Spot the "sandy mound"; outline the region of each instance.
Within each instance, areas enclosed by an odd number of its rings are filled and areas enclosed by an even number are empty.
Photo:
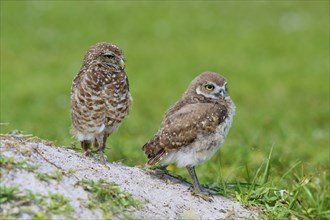
[[[19,138],[7,137],[1,138],[1,151],[2,157],[13,157],[17,163],[25,159],[29,165],[36,165],[37,169],[32,171],[20,168],[5,170],[6,168],[2,166],[1,186],[11,186],[18,185],[21,191],[30,190],[35,193],[39,193],[46,196],[49,192],[63,195],[69,201],[69,205],[72,209],[67,216],[59,214],[56,218],[98,219],[108,218],[106,214],[98,207],[91,209],[90,198],[90,193],[77,183],[82,180],[92,180],[96,181],[102,179],[118,184],[121,191],[129,192],[137,200],[141,201],[139,208],[133,207],[129,211],[134,219],[236,219],[257,218],[258,214],[252,211],[247,210],[238,203],[226,198],[215,196],[212,202],[207,202],[201,199],[191,196],[189,189],[190,185],[177,179],[163,173],[158,172],[150,174],[138,168],[114,163],[108,163],[104,166],[94,159],[85,156],[80,153],[60,147],[53,146],[45,141],[41,141],[23,140]],[[19,210],[19,217],[28,219],[44,207],[34,207],[30,203],[29,211]],[[63,175],[61,178],[44,181],[37,177],[38,173],[49,174],[55,171],[60,171]],[[0,205],[0,214],[8,216],[14,212],[13,207],[8,202]],[[121,215],[111,215],[115,218]],[[57,215],[51,215],[53,219]]]

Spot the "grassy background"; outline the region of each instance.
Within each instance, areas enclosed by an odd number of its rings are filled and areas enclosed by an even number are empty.
[[[132,110],[118,131],[109,139],[107,152],[109,161],[120,161],[129,165],[142,165],[147,160],[140,148],[158,129],[164,113],[181,95],[195,76],[206,70],[216,71],[224,75],[229,82],[230,95],[238,108],[233,125],[226,142],[219,152],[209,161],[196,169],[202,183],[213,183],[222,180],[230,182],[238,181],[249,182],[256,171],[266,159],[272,146],[274,147],[271,163],[272,180],[279,180],[286,171],[298,161],[302,162],[299,171],[302,176],[320,177],[330,168],[329,163],[329,1],[290,1],[268,2],[261,1],[241,2],[138,2],[134,1],[116,2],[83,2],[1,1],[1,124],[1,134],[16,129],[55,141],[59,145],[77,144],[70,134],[70,94],[71,81],[80,68],[84,54],[89,46],[97,42],[108,41],[120,45],[126,56],[126,65],[134,101]],[[279,187],[290,187],[292,179],[287,177],[278,182]],[[185,169],[175,169],[174,173],[187,177]],[[329,174],[325,191],[329,193]]]

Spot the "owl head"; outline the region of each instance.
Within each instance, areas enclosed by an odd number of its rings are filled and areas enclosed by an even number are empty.
[[[103,42],[100,43],[97,43],[89,48],[86,54],[84,59],[84,63],[91,64],[91,62],[98,62],[106,65],[110,67],[114,67],[116,69],[125,69],[124,56],[120,48],[115,45],[111,43]]]
[[[224,78],[224,77],[216,73],[212,72],[204,72],[196,77],[191,83],[188,88],[186,93],[184,94],[191,96],[191,95],[200,99],[215,101],[217,100],[226,98],[228,95],[227,82]]]

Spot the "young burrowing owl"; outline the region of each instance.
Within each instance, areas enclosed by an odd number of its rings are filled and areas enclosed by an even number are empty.
[[[209,159],[218,149],[224,142],[232,123],[235,110],[235,106],[228,94],[227,83],[223,77],[213,72],[204,72],[194,79],[180,100],[168,110],[162,123],[162,126],[156,134],[142,147],[149,159],[146,165],[153,165],[161,160],[163,164],[175,163],[180,167],[186,167],[192,179],[194,188],[193,194],[201,197],[206,200],[209,200],[208,194],[203,192],[195,172],[195,166]]]
[[[73,135],[81,142],[81,146],[87,155],[91,152],[90,149],[92,143],[100,153],[100,157],[101,163],[105,164],[104,151],[107,137],[117,129],[123,119],[128,113],[131,102],[128,79],[125,72],[124,57],[120,48],[113,44],[109,43],[97,43],[89,48],[84,58],[83,64],[79,72],[73,81],[71,92],[72,128]]]

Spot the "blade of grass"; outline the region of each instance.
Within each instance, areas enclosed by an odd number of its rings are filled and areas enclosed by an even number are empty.
[[[292,170],[300,164],[301,164],[301,161],[297,161],[296,163],[292,165],[288,171],[283,174],[279,181],[280,182],[282,182],[285,177],[290,173],[292,172]]]
[[[261,180],[261,185],[263,185],[268,181],[270,169],[270,163],[271,159],[274,146],[274,144],[273,144],[270,150],[270,152],[266,161],[266,165],[263,175],[262,182]]]

